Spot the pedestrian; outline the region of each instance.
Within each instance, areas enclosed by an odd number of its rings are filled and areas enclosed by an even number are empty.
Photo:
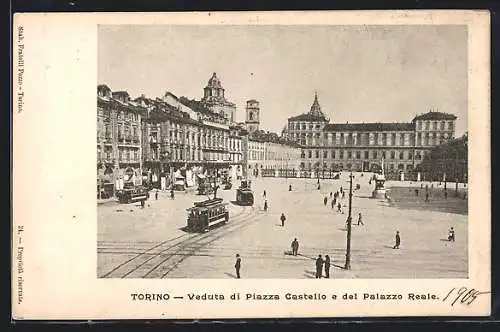
[[[334,209],[335,207],[336,201],[335,197],[331,202],[331,208]]]
[[[325,255],[324,267],[325,269],[325,276],[326,278],[330,278],[330,259],[329,255]]]
[[[282,213],[280,218],[281,222],[281,226],[284,227],[286,218],[284,214],[285,213]]]
[[[141,208],[144,209],[145,203],[145,201],[143,200],[141,200]]]
[[[266,198],[266,190],[264,190],[263,195],[264,198]]]
[[[337,204],[338,212],[342,212],[341,209],[341,203],[340,202]]]
[[[155,195],[155,200],[158,200],[158,190],[156,190]]]
[[[318,255],[318,258],[316,260],[316,278],[318,279],[322,277],[323,260],[321,255]]]
[[[326,207],[328,200],[328,199],[325,195],[324,200],[324,204]]]
[[[399,231],[397,231],[395,237],[395,244],[393,248],[394,249],[399,249],[400,244],[401,240]]]
[[[239,254],[236,254],[236,260],[235,267],[236,273],[238,280],[240,277],[241,260],[241,259]]]
[[[345,198],[345,191],[343,191],[342,194],[342,198]]]
[[[332,197],[333,193],[331,191],[330,194],[330,200]]]
[[[289,191],[292,191],[292,187],[290,183],[289,186]]]
[[[425,202],[429,202],[429,195],[430,194],[426,193],[425,198]]]
[[[172,188],[170,193],[171,199],[174,199],[175,197],[174,191]]]
[[[267,199],[266,201],[265,199],[264,206],[264,211],[267,211],[268,207]]]
[[[358,221],[357,225],[364,225],[363,221],[362,220],[362,214],[360,213],[359,212]]]
[[[344,192],[343,191],[342,185],[340,188],[340,193]]]
[[[321,185],[318,183],[317,189],[320,190],[321,189]]]
[[[449,241],[455,242],[455,232],[453,227],[451,227],[449,231],[448,240]]]
[[[296,238],[292,241],[291,245],[292,249],[292,254],[293,256],[297,256],[298,253],[299,243],[297,240],[297,238]]]

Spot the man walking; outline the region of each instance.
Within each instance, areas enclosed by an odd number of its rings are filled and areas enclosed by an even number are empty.
[[[284,214],[285,213],[282,213],[280,218],[281,222],[281,226],[284,227],[286,218]]]
[[[325,269],[325,274],[326,278],[329,278],[330,276],[330,259],[329,255],[325,255],[325,259],[324,263]]]
[[[316,277],[317,279],[322,278],[322,272],[323,264],[323,260],[321,255],[318,255],[318,257],[316,261]]]
[[[292,191],[292,187],[290,183],[289,186],[289,191]]]
[[[241,259],[239,254],[236,254],[236,260],[235,267],[237,278],[240,278]]]
[[[324,200],[324,204],[326,207],[328,199],[325,195]]]
[[[171,195],[171,199],[174,199],[175,197],[174,191],[172,188],[170,194]]]
[[[266,190],[264,190],[263,195],[264,198],[266,198]]]
[[[331,208],[334,209],[336,204],[336,199],[334,198],[331,202]]]
[[[455,242],[455,232],[453,227],[451,227],[449,231],[448,240],[449,241]]]
[[[400,243],[401,242],[400,235],[399,231],[397,231],[395,237],[395,244],[393,248],[394,249],[399,249]]]
[[[292,241],[291,245],[292,249],[292,254],[293,256],[297,256],[298,253],[299,243],[297,240],[297,238],[296,238]]]
[[[336,211],[341,212],[343,211],[341,209],[341,205],[340,201],[337,205],[338,210]]]
[[[331,191],[330,194],[330,200],[332,197],[333,193]]]
[[[264,211],[267,211],[268,207],[267,199],[266,201],[265,199],[264,206]]]
[[[158,200],[158,190],[156,190],[155,195],[155,200]]]
[[[362,214],[360,213],[359,212],[358,221],[357,225],[364,225],[363,221],[362,220]]]

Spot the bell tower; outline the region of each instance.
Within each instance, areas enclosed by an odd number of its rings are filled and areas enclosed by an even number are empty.
[[[259,130],[259,126],[260,122],[259,118],[260,116],[260,111],[259,102],[253,99],[252,100],[248,100],[246,103],[246,117],[245,122],[246,128],[250,134],[251,133]]]

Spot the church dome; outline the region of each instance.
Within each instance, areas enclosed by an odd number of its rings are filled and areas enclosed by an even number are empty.
[[[222,87],[220,80],[217,77],[215,71],[212,76],[209,80],[207,86],[207,88],[216,88],[221,89]]]

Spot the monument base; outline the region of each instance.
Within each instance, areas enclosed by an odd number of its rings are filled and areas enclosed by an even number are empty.
[[[386,198],[386,189],[377,189],[372,192],[372,198],[378,199],[382,199]]]

